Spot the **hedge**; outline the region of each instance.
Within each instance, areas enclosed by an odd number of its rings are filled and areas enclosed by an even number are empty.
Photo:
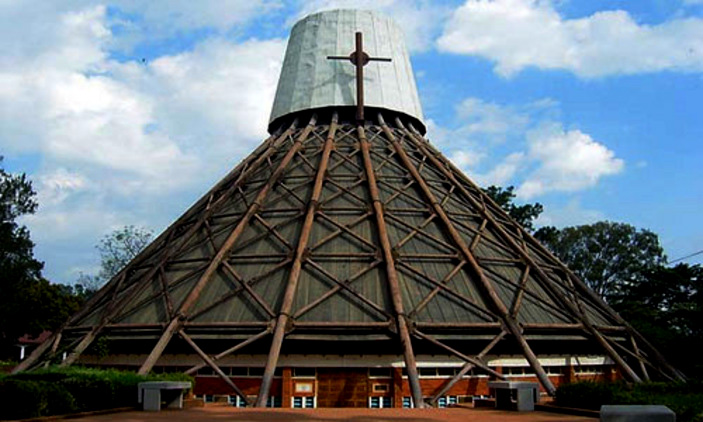
[[[611,404],[621,405],[640,404],[664,405],[675,411],[678,422],[703,422],[703,383],[696,381],[688,382],[651,382],[633,385],[622,382],[612,383],[582,382],[560,385],[556,393],[556,402],[559,406],[599,410],[602,405]]]
[[[0,394],[3,404],[0,408],[0,419],[16,419],[65,414],[123,407],[137,406],[137,384],[144,381],[161,380],[195,381],[192,377],[178,373],[142,376],[132,372],[72,367],[70,368],[52,368],[4,376],[0,376]]]

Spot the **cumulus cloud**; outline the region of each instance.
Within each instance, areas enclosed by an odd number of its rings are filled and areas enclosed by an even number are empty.
[[[550,191],[562,191],[571,192],[595,186],[602,177],[616,174],[622,171],[624,167],[624,160],[615,157],[614,152],[601,143],[597,142],[589,135],[579,130],[565,130],[560,123],[549,123],[528,132],[527,137],[528,150],[527,157],[539,163],[538,168],[531,173],[517,189],[516,194],[522,198],[531,198]]]
[[[529,117],[523,112],[508,106],[502,106],[496,103],[488,102],[478,98],[471,97],[464,100],[458,105],[456,111],[457,117],[463,121],[462,131],[468,134],[480,133],[493,135],[493,141],[502,140],[507,134],[523,131],[529,122]]]
[[[582,77],[597,77],[615,74],[631,74],[662,71],[703,72],[703,19],[691,17],[678,17],[656,25],[639,24],[629,13],[621,10],[597,12],[587,17],[575,19],[564,19],[554,7],[554,2],[549,0],[467,0],[464,5],[454,11],[437,42],[439,50],[453,53],[480,56],[495,62],[497,72],[507,78],[527,67],[570,71]]]
[[[0,147],[8,159],[17,154],[39,157],[33,175],[40,202],[38,213],[26,219],[38,244],[37,254],[47,261],[48,276],[55,276],[58,267],[74,266],[105,232],[125,224],[139,224],[158,229],[179,213],[265,137],[267,120],[285,47],[283,39],[235,41],[216,35],[198,42],[188,51],[157,57],[147,62],[113,59],[113,49],[120,36],[116,35],[113,7],[145,14],[142,23],[159,18],[151,5],[138,10],[139,3],[117,2],[109,7],[84,1],[32,3],[30,7],[16,1],[0,4],[0,47],[5,55],[0,62]],[[185,30],[202,25],[224,28],[246,17],[226,18],[212,14],[188,17],[187,1],[169,6],[174,16],[162,20]],[[55,257],[68,244],[72,245],[65,262]],[[162,204],[176,205],[163,215]]]
[[[563,124],[553,118],[560,114],[558,102],[545,98],[519,105],[505,105],[471,97],[464,100],[456,109],[455,125],[446,128],[433,121],[428,122],[429,137],[442,149],[456,165],[468,173],[481,185],[517,185],[516,194],[523,199],[529,199],[551,192],[575,192],[594,187],[604,177],[620,173],[624,167],[624,161],[605,145],[579,129],[565,130]]]
[[[452,13],[449,6],[425,0],[312,0],[300,2],[300,9],[295,18],[288,23],[292,24],[299,19],[309,14],[330,9],[365,9],[376,10],[392,18],[402,29],[405,35],[405,40],[409,50],[414,52],[428,50],[432,45],[433,41],[440,32],[442,23]]]

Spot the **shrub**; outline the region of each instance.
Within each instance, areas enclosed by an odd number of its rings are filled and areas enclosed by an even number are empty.
[[[103,370],[77,367],[65,368],[54,367],[35,371],[3,376],[0,377],[0,397],[11,406],[0,407],[0,419],[15,419],[72,413],[137,405],[137,384],[144,381],[157,380],[165,380],[194,381],[193,377],[178,373],[142,376],[135,373],[115,370]]]
[[[559,406],[598,410],[604,404],[652,404],[668,406],[677,416],[677,420],[681,422],[703,422],[703,383],[696,381],[691,382],[646,383],[631,385],[623,383],[610,383],[580,382],[562,385],[556,391],[556,402]]]

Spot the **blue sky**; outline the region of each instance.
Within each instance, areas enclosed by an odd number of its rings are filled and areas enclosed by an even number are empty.
[[[544,203],[545,211],[538,223],[562,226],[590,223],[603,219],[626,222],[658,233],[670,259],[703,249],[703,188],[700,182],[703,94],[703,0],[511,0],[411,1],[407,0],[305,1],[106,1],[23,2],[8,0],[0,4],[0,153],[8,170],[28,173],[38,193],[40,211],[24,220],[29,227],[49,280],[71,284],[81,272],[96,273],[100,261],[94,246],[106,233],[128,224],[161,231],[263,139],[290,25],[309,12],[340,7],[374,8],[398,21],[406,34],[431,140],[474,179],[483,184],[515,185],[520,201]],[[701,254],[687,262],[703,263]]]

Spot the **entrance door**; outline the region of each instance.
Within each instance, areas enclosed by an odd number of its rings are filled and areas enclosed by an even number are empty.
[[[351,368],[317,368],[318,391],[317,396],[317,403],[318,407],[368,407],[368,402],[367,368],[361,368],[357,369]]]

